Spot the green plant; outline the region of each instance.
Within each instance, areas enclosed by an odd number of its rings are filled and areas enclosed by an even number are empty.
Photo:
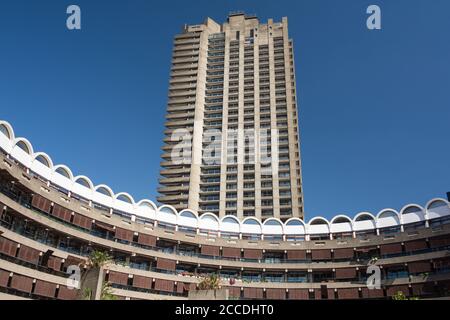
[[[101,295],[101,300],[116,300],[119,298],[113,294],[111,285],[109,282],[105,282],[102,284]]]
[[[202,290],[215,290],[220,288],[220,279],[216,274],[212,274],[208,276],[203,278],[203,279],[199,284],[199,289]]]
[[[378,257],[371,257],[370,261],[369,259],[369,264],[373,264],[377,262],[378,261]]]
[[[104,265],[112,260],[111,256],[107,252],[95,250],[90,253],[88,260],[85,265],[85,268],[80,280],[80,288],[79,299],[88,300],[94,299],[94,288],[92,282],[93,277],[98,277],[99,271]],[[109,292],[106,287],[105,296],[108,297]],[[105,300],[111,300],[110,298]]]
[[[427,272],[425,273],[423,273],[421,274],[423,279],[426,279],[429,275],[429,273]]]
[[[395,300],[419,300],[419,298],[417,297],[409,297],[411,298],[406,297],[404,293],[402,291],[398,291],[393,297],[392,295],[392,299]]]
[[[392,297],[393,300],[407,300],[407,299],[403,292],[401,291],[399,291],[395,293]]]
[[[85,288],[83,294],[83,300],[91,300],[92,298],[92,289],[90,288]]]
[[[93,250],[89,256],[88,263],[88,267],[93,268],[99,268],[103,266],[112,260],[112,257],[106,252],[97,250]]]

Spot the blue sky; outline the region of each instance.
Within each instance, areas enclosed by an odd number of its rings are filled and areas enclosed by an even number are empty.
[[[446,0],[407,0],[385,1],[346,0],[270,1],[260,0],[194,1],[111,1],[61,0],[37,1],[9,0],[0,3],[0,118],[11,122],[17,135],[29,138],[37,151],[44,151],[51,155],[55,163],[66,163],[75,173],[90,176],[95,184],[106,183],[116,192],[127,191],[137,199],[155,199],[163,134],[172,41],[183,25],[201,23],[207,15],[221,23],[230,11],[243,10],[248,13],[256,13],[262,21],[289,16],[290,37],[294,38],[298,93],[306,219],[319,214],[328,217],[342,213],[353,215],[361,211],[377,212],[386,207],[398,209],[411,201],[421,204],[450,190],[450,125],[450,18],[450,2]],[[77,3],[82,9],[82,31],[72,32],[65,28],[66,7]],[[382,9],[382,31],[369,31],[366,27],[366,7],[377,3]]]

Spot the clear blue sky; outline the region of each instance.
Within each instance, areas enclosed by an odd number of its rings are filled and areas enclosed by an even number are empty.
[[[189,1],[151,1],[145,0],[119,1],[65,0],[41,1],[5,0],[0,3],[0,118],[11,122],[18,135],[29,138],[37,151],[45,151],[58,163],[67,164],[75,173],[90,176],[95,184],[106,183],[116,191],[130,192],[136,199],[147,198],[155,200],[162,141],[172,43],[172,39],[185,23],[195,24],[203,21],[207,15],[221,23],[230,11],[241,10],[258,15],[262,21],[289,16],[290,36],[294,39],[298,92],[306,218],[318,215],[328,217],[342,213],[352,215],[365,210],[375,213],[386,206],[398,209],[411,201],[421,204],[450,190],[450,18],[450,0],[402,0],[390,1],[341,0],[267,1],[263,0]],[[65,28],[66,6],[77,3],[82,9],[82,31],[71,32]],[[365,25],[367,7],[377,3],[382,9],[383,31],[368,31]]]

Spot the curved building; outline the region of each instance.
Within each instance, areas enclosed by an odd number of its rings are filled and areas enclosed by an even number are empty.
[[[450,206],[446,199],[435,198],[423,205],[409,204],[399,210],[385,209],[376,214],[362,212],[353,217],[338,215],[329,221],[322,217],[315,217],[306,222],[297,217],[283,222],[273,217],[262,222],[256,218],[237,219],[233,216],[218,217],[210,213],[198,214],[189,210],[178,211],[167,205],[158,207],[150,200],[137,201],[126,192],[116,193],[107,185],[94,185],[88,177],[74,174],[66,165],[55,165],[47,154],[35,151],[28,139],[16,137],[12,127],[6,121],[0,121],[0,297],[10,299],[74,299],[84,296],[78,290],[70,288],[73,266],[80,266],[82,275],[89,254],[95,250],[108,251],[113,260],[100,269],[94,285],[97,289],[107,282],[111,284],[113,294],[122,299],[187,299],[189,291],[195,290],[204,275],[219,274],[222,288],[228,289],[229,297],[235,299],[388,299],[400,291],[409,296],[433,298],[447,296],[450,285]],[[366,279],[373,274],[379,282],[379,288],[368,288]]]

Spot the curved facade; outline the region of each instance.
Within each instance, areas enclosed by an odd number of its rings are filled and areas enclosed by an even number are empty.
[[[59,299],[73,299],[80,296],[76,290],[69,290],[67,269],[72,265],[83,265],[92,250],[109,251],[115,262],[107,265],[100,273],[99,285],[105,280],[112,284],[115,295],[125,299],[187,299],[189,290],[195,290],[203,275],[215,273],[220,275],[223,288],[228,288],[231,297],[238,299],[387,299],[400,290],[407,296],[432,297],[446,296],[450,287],[449,249],[450,245],[450,208],[448,200],[436,198],[423,205],[409,204],[399,210],[385,209],[376,214],[362,212],[352,218],[345,215],[338,215],[329,220],[322,217],[315,217],[306,222],[295,217],[283,222],[275,218],[267,219],[263,222],[255,218],[238,219],[232,215],[219,218],[211,213],[198,214],[189,210],[177,211],[169,205],[158,206],[146,199],[138,201],[126,192],[116,193],[107,185],[95,185],[87,176],[75,175],[66,165],[56,165],[46,153],[36,151],[27,139],[16,137],[12,127],[6,122],[0,120],[0,203],[2,207],[0,223],[0,294],[8,298]],[[381,288],[370,290],[366,286],[367,269],[373,265],[380,268]]]

